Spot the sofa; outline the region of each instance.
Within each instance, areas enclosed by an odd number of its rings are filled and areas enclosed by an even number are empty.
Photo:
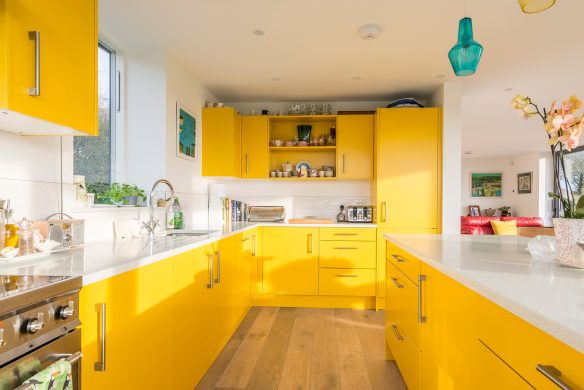
[[[515,220],[518,228],[523,227],[544,227],[544,220],[540,217],[497,217],[481,216],[477,217],[473,216],[461,216],[461,234],[480,235],[490,235],[494,234],[493,230],[491,226],[491,221],[506,221]]]

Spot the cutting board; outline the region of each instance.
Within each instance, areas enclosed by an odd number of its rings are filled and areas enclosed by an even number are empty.
[[[331,219],[323,219],[303,218],[298,218],[294,219],[289,219],[288,222],[290,224],[330,224],[335,223],[335,221]]]

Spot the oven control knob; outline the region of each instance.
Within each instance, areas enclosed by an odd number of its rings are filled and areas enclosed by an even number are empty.
[[[58,319],[64,320],[69,318],[75,314],[76,313],[75,309],[75,305],[74,301],[69,301],[67,306],[63,306],[58,309],[57,313]]]
[[[40,330],[44,327],[44,314],[42,313],[38,313],[38,315],[36,319],[31,319],[27,321],[26,326],[26,332],[30,334],[33,334]]]

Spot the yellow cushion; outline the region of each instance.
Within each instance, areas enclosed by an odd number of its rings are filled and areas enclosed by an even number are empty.
[[[511,220],[509,221],[491,221],[491,224],[495,235],[517,235],[517,227],[516,220]]]

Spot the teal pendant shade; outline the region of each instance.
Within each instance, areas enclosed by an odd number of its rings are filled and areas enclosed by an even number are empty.
[[[449,51],[448,56],[454,71],[457,76],[467,76],[475,73],[482,55],[483,49],[482,45],[475,41],[473,37],[472,18],[465,17],[459,21],[458,43]]]

